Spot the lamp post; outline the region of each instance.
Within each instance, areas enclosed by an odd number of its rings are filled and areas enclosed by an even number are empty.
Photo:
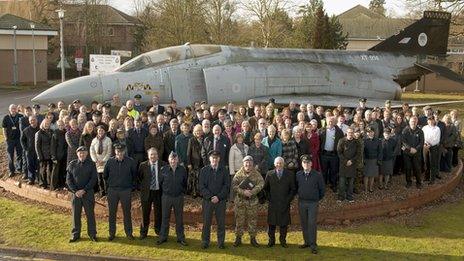
[[[65,72],[64,57],[65,59],[64,52],[63,31],[63,22],[65,10],[60,7],[60,9],[56,10],[57,13],[60,20],[60,49],[61,67],[61,74],[62,82],[66,81],[65,80]]]
[[[35,24],[31,23],[30,25],[32,32],[32,52],[33,58],[32,56],[33,70],[33,81],[35,87],[37,84],[36,66],[36,62],[35,45],[35,36],[34,34]]]
[[[13,41],[14,55],[13,72],[13,85],[17,85],[18,81],[17,61],[17,47],[16,34],[17,26],[15,25],[12,27],[13,31]]]

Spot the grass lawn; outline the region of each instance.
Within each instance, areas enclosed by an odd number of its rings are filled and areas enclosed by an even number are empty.
[[[83,230],[83,238],[80,242],[72,244],[67,243],[70,233],[71,220],[69,215],[52,212],[44,208],[0,197],[0,223],[3,227],[0,231],[0,241],[2,245],[46,250],[150,258],[183,259],[219,259],[228,260],[251,259],[271,259],[300,260],[316,258],[307,250],[297,249],[297,244],[301,243],[302,237],[300,232],[289,232],[288,241],[290,248],[284,249],[279,246],[269,249],[264,246],[258,249],[250,247],[248,243],[248,238],[245,238],[246,245],[239,248],[231,247],[234,237],[233,231],[228,231],[226,241],[228,248],[224,250],[218,250],[213,243],[211,248],[205,251],[200,249],[200,232],[187,231],[187,240],[191,245],[187,247],[181,247],[175,242],[175,238],[171,237],[168,243],[160,247],[155,246],[155,237],[149,237],[145,240],[130,241],[123,238],[122,224],[118,224],[118,238],[113,242],[106,242],[108,228],[107,221],[97,221],[98,230],[101,240],[97,243],[89,242]],[[464,219],[462,215],[464,211],[464,200],[459,202],[440,207],[421,216],[419,222],[415,225],[402,225],[391,222],[372,222],[356,228],[340,228],[327,230],[323,229],[319,232],[318,242],[320,247],[320,253],[317,258],[344,259],[354,260],[393,259],[435,260],[439,259],[454,260],[463,260],[464,252]],[[263,231],[258,238],[261,243],[267,243],[267,236]],[[134,224],[134,230],[137,231],[138,224]]]

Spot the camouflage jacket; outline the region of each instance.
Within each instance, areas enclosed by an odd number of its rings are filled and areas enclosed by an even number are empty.
[[[233,180],[232,181],[232,188],[235,193],[235,194],[237,198],[242,200],[244,199],[248,199],[252,200],[257,199],[257,196],[259,192],[263,189],[264,185],[264,181],[261,175],[257,170],[253,169],[252,171],[247,174],[244,170],[243,166],[234,176]],[[239,186],[248,176],[255,187],[251,190],[252,196],[251,198],[247,198],[244,193],[245,190],[240,188]]]

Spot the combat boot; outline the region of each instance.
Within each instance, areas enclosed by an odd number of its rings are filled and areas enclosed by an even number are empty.
[[[242,243],[242,238],[239,236],[237,236],[233,245],[235,247],[237,247],[241,245]]]
[[[250,240],[250,244],[255,247],[259,247],[259,245],[257,241],[256,242],[256,237],[251,237]]]

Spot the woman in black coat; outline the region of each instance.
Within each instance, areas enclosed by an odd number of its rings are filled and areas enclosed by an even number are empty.
[[[51,148],[53,167],[51,180],[50,187],[52,189],[61,188],[65,186],[66,174],[67,144],[65,134],[66,134],[65,125],[62,120],[57,120],[57,129],[52,133]]]
[[[96,136],[95,128],[95,124],[93,122],[89,121],[85,124],[85,125],[80,138],[79,142],[79,146],[85,146],[90,152],[90,147],[93,140]]]
[[[198,124],[194,127],[193,132],[193,136],[189,139],[187,147],[187,165],[189,173],[188,182],[188,191],[193,197],[197,197],[200,194],[198,190],[199,174],[200,169],[204,166],[203,161],[201,155],[202,146],[203,142],[202,131],[202,126]]]
[[[269,237],[269,246],[275,245],[275,234],[276,226],[279,226],[280,232],[280,242],[283,247],[286,247],[286,237],[288,226],[291,222],[290,215],[290,204],[296,193],[296,188],[295,175],[290,171],[283,169],[284,165],[284,159],[281,157],[277,157],[274,161],[275,169],[268,171],[265,180],[264,190],[266,197],[269,201],[268,210],[268,215],[267,219],[269,227],[268,233]]]
[[[35,134],[35,147],[37,156],[39,161],[40,171],[40,178],[39,183],[43,188],[47,188],[50,183],[51,176],[52,170],[51,142],[52,138],[52,132],[50,129],[50,124],[51,124],[49,120],[43,120],[40,126],[40,130]]]
[[[67,164],[69,164],[72,160],[77,159],[77,156],[76,151],[79,146],[79,141],[81,136],[81,132],[78,127],[77,119],[73,119],[69,121],[70,127],[67,131],[65,135],[66,142],[68,147],[67,152]]]

